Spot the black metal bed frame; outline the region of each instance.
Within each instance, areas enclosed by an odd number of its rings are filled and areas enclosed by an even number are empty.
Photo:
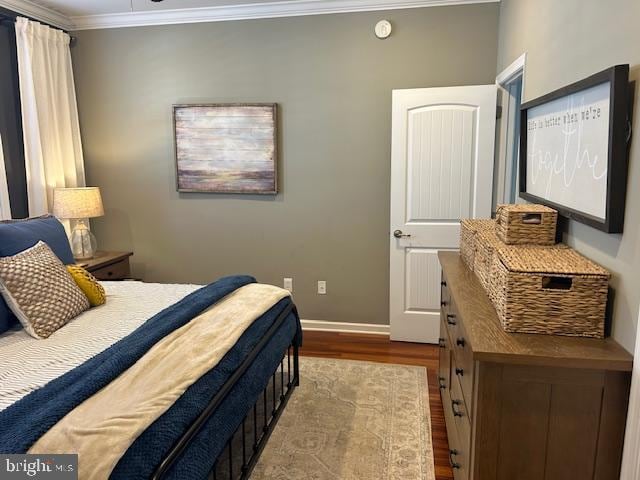
[[[208,476],[212,480],[244,480],[249,477],[259,458],[294,390],[299,384],[299,348],[294,338],[284,353],[279,364],[273,373],[263,391],[237,428],[216,460]],[[298,314],[295,306],[292,302],[285,309],[233,374],[213,397],[203,411],[193,422],[171,449],[152,475],[151,480],[159,480],[163,478],[178,458],[186,449],[218,407],[225,399],[265,346],[273,337],[290,313]],[[285,380],[285,357],[286,359],[286,383]]]

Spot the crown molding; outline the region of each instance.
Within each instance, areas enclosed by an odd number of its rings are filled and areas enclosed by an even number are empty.
[[[71,17],[71,22],[75,25],[74,30],[102,29],[159,25],[226,21],[328,14],[403,9],[483,3],[496,3],[501,0],[286,0],[273,2],[198,8],[129,12],[123,13],[80,16]]]
[[[0,0],[0,6],[17,13],[43,22],[67,31],[75,29],[75,25],[70,18],[54,10],[37,4],[29,0]]]

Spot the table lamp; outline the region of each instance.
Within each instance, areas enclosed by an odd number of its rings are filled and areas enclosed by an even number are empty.
[[[53,202],[53,214],[58,218],[63,219],[76,220],[71,236],[71,249],[76,260],[84,260],[93,258],[97,248],[97,242],[95,237],[91,232],[88,225],[87,219],[102,216],[104,215],[104,211],[99,187],[82,187],[80,188],[58,188],[54,189]]]

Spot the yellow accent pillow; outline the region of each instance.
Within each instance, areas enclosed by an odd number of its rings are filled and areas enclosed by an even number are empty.
[[[67,269],[78,286],[88,299],[91,306],[93,307],[101,305],[106,302],[106,295],[103,287],[94,276],[82,267],[75,265],[67,265]]]

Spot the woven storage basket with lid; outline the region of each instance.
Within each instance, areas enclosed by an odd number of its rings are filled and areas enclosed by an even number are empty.
[[[476,238],[478,231],[487,230],[495,230],[495,221],[491,219],[465,219],[461,221],[460,240],[460,246],[461,258],[470,270],[474,271],[474,263],[476,247]]]
[[[492,263],[495,250],[503,244],[496,235],[494,228],[485,228],[477,231],[475,237],[475,245],[474,266],[473,270],[480,281],[484,289],[488,292],[491,273]]]
[[[526,248],[532,253],[537,250],[556,249],[566,249],[570,248],[566,244],[560,243],[548,246],[542,245],[509,245],[505,244],[499,240],[493,245],[493,249],[491,257],[487,261],[489,264],[487,268],[486,278],[484,286],[488,296],[495,305],[496,301],[495,295],[496,291],[492,286],[493,278],[495,274],[494,267],[495,258],[502,252],[506,255],[510,256],[517,255],[519,249]]]
[[[546,248],[522,246],[517,248],[499,249],[493,259],[490,284],[491,296],[504,329],[509,332],[517,332],[604,338],[605,314],[610,273],[570,248]]]
[[[555,244],[557,220],[557,211],[543,205],[533,204],[510,204],[506,205],[498,205],[496,215],[496,234],[504,243],[510,244],[551,245]]]

